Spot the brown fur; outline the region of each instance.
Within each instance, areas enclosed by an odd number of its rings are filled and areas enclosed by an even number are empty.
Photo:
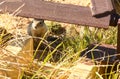
[[[41,37],[43,37],[48,30],[48,27],[45,25],[44,20],[36,20],[34,19],[30,24],[28,27],[27,31],[30,36]]]

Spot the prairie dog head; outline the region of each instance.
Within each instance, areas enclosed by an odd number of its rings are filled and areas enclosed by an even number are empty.
[[[44,20],[42,19],[34,19],[32,22],[32,28],[35,30],[39,28],[44,27]]]

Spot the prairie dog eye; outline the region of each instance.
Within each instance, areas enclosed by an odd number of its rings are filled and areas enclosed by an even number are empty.
[[[44,23],[42,22],[41,20],[39,23],[40,25]]]

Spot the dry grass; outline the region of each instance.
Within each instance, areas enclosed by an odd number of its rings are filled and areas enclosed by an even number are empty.
[[[102,77],[98,71],[101,70],[98,68],[108,66],[108,65],[94,65],[94,62],[85,58],[79,58],[79,53],[84,50],[86,46],[90,43],[94,41],[96,41],[99,43],[106,43],[116,45],[116,41],[113,41],[113,38],[115,38],[115,35],[111,36],[110,33],[115,33],[116,35],[115,29],[111,28],[110,31],[106,31],[106,34],[103,34],[105,30],[101,29],[102,30],[99,30],[95,28],[87,28],[87,29],[83,27],[77,28],[76,25],[67,24],[63,23],[59,23],[61,26],[67,29],[67,35],[71,36],[69,37],[72,39],[67,40],[66,48],[64,51],[68,53],[63,56],[67,57],[63,60],[55,63],[52,62],[51,64],[49,61],[39,62],[35,60],[33,60],[33,55],[32,57],[33,52],[30,50],[34,50],[32,48],[32,40],[28,40],[27,43],[28,44],[22,44],[24,45],[22,48],[18,45],[19,46],[15,46],[16,44],[19,44],[22,39],[23,43],[28,38],[26,31],[28,25],[32,18],[29,18],[17,17],[8,13],[4,13],[6,14],[0,14],[0,27],[4,27],[10,33],[12,33],[15,38],[13,39],[11,43],[13,43],[14,41],[15,45],[13,46],[10,46],[10,42],[6,47],[0,48],[0,79],[24,79],[89,79],[87,78],[91,79],[95,78],[98,79],[102,79]],[[65,3],[69,4],[73,4],[85,6],[89,6],[90,4],[90,0],[55,0],[55,2]],[[56,24],[58,22],[52,22],[48,21],[46,22],[48,26],[52,26]],[[93,33],[97,35],[95,36],[93,34],[93,37],[88,37]],[[96,38],[94,37],[100,37],[98,38],[100,39]],[[113,66],[114,65],[110,65],[109,66]],[[105,37],[107,36],[108,38]],[[73,38],[70,37],[75,37]],[[109,42],[108,40],[109,38]]]
[[[86,45],[86,43],[84,46],[84,42],[82,45],[82,41],[85,41],[84,38],[81,42],[80,39],[78,38],[76,38],[76,40],[69,40],[73,43],[70,43],[75,47],[71,49],[71,47],[70,45],[66,45],[68,46],[66,50],[68,54],[66,55],[66,59],[60,62],[55,63],[51,63],[44,61],[46,62],[39,62],[33,61],[32,52],[30,52],[32,46],[27,44],[32,44],[28,42],[24,49],[20,47],[12,46],[13,47],[7,46],[7,48],[2,48],[1,51],[1,55],[0,62],[1,60],[0,71],[0,78],[10,78],[14,79],[19,78],[25,79],[24,78],[30,79],[33,78],[54,79],[81,79],[79,78],[85,79],[88,77],[92,79],[93,78],[97,76],[97,75],[102,78],[100,74],[98,73],[96,73],[102,65],[98,65],[99,67],[96,66],[91,60],[87,60],[83,58],[77,58],[80,51],[83,50]],[[17,44],[21,42],[18,39],[26,40],[24,39],[28,38],[25,31],[26,29],[26,27],[31,19],[19,17],[15,17],[10,15],[11,14],[2,14],[1,17],[7,17],[11,18],[6,20],[10,20],[8,22],[2,20],[2,25],[4,27],[11,33],[12,33],[16,34],[14,35],[15,39],[13,39],[18,41],[13,41]],[[75,36],[75,34],[78,34],[78,31],[77,33],[75,28],[74,30],[72,29],[76,27],[75,26],[71,27],[71,31],[74,32],[73,36],[77,37],[78,35]],[[79,41],[80,43],[80,48],[78,43],[76,44],[77,41]],[[75,60],[70,61],[72,57]],[[6,22],[7,26],[8,27],[5,27],[5,23]],[[87,32],[83,32],[83,37],[84,37],[84,33],[86,33]],[[71,37],[70,33],[72,32],[68,32],[68,33]],[[18,25],[20,21],[21,23],[22,24]],[[84,27],[83,31],[86,29]],[[8,25],[10,24],[9,23],[14,23],[12,24]],[[107,64],[105,67],[108,66]],[[14,26],[14,27],[11,26],[15,25]],[[22,32],[17,32],[20,31]],[[77,53],[74,52],[76,51]],[[73,37],[72,39],[74,39]],[[24,22],[21,22],[22,21]],[[25,37],[22,37],[23,36]]]
[[[45,63],[43,64],[39,62],[39,64],[37,63],[32,60],[33,57],[27,53],[32,53],[31,51],[27,52],[31,46],[27,45],[24,47],[28,48],[23,50],[23,48],[9,45],[8,46],[1,48],[1,55],[0,62],[1,60],[0,71],[0,78],[10,78],[14,79],[18,78],[23,78],[28,76],[28,78],[35,78],[33,77],[40,78],[45,78],[50,79],[50,78],[54,79],[58,78],[59,79],[67,79],[67,78],[71,79],[75,77],[77,78],[86,77],[90,74],[89,73],[93,67],[91,64],[90,69],[85,69],[85,68],[81,67],[81,72],[75,71],[77,67],[75,67],[77,64],[67,62],[65,62],[69,60],[65,60],[64,62],[53,64],[49,63]],[[3,27],[7,29],[7,31],[13,34],[15,38],[12,40],[10,40],[16,44],[20,43],[19,39],[24,40],[27,38],[26,29],[28,27],[26,27],[31,20],[32,19],[27,18],[17,17],[11,15],[7,13],[5,14],[1,14],[0,17],[0,23],[1,27]],[[83,75],[85,76],[80,75],[83,70],[85,74],[87,71],[88,75]],[[84,64],[83,64],[80,66],[88,66]],[[72,69],[73,70],[75,70],[73,71],[77,73],[73,73]],[[68,59],[70,59],[69,57]],[[6,19],[3,19],[4,18]]]
[[[8,13],[4,13],[6,14],[0,14],[0,27],[3,27],[8,30],[8,32],[15,34],[16,33],[20,33],[18,32],[22,33],[26,33],[26,28],[28,27],[26,27],[31,20],[30,18],[16,17]]]

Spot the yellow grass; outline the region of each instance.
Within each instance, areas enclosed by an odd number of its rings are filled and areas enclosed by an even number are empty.
[[[43,76],[47,79],[84,79],[89,77],[92,79],[94,79],[91,77],[94,77],[97,70],[96,66],[94,64],[91,60],[87,60],[83,58],[81,58],[77,61],[73,62],[69,62],[69,60],[64,60],[63,62],[57,63],[50,63],[48,62],[43,64],[43,62],[37,62],[32,60],[31,54],[32,52],[25,51],[30,47],[33,47],[28,45],[30,44],[28,41],[27,45],[23,45],[27,48],[16,47],[12,46],[13,47],[8,46],[5,48],[0,48],[0,79],[5,78],[20,79],[20,78],[26,71],[26,74],[32,77],[33,76]],[[9,32],[13,34],[15,38],[15,40],[18,40],[17,42],[19,42],[19,41],[18,38],[22,36],[27,36],[26,30],[29,23],[32,19],[30,18],[17,17],[12,15],[8,13],[4,13],[6,14],[0,14],[0,27],[5,27],[8,31]],[[90,4],[90,0],[54,0],[56,1],[52,0],[52,1],[57,2],[68,4],[72,4],[85,6],[89,6]],[[66,25],[68,30],[70,24],[64,24],[61,26],[66,27],[63,25]],[[71,57],[73,56],[69,57],[67,58],[69,59],[73,58]],[[98,72],[97,71],[97,75],[98,75],[101,77]],[[72,27],[70,30],[73,29]],[[78,30],[80,30],[79,28]],[[74,37],[74,34],[73,35]],[[31,48],[30,49],[31,51]],[[75,54],[74,55],[75,57]]]

